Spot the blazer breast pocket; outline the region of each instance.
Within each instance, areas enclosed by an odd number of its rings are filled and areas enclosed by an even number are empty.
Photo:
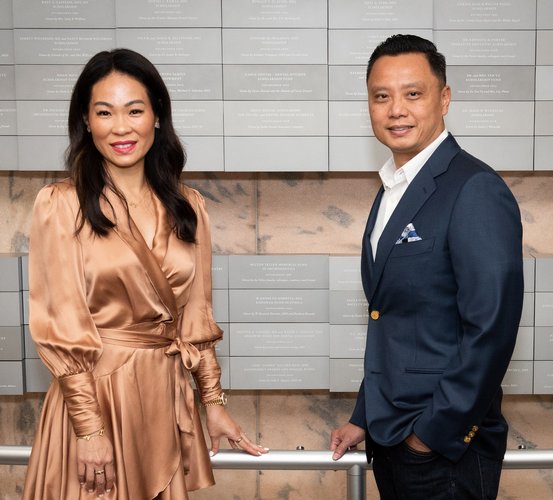
[[[389,256],[393,258],[400,257],[412,256],[432,251],[435,243],[435,238],[430,238],[408,243],[395,244]]]

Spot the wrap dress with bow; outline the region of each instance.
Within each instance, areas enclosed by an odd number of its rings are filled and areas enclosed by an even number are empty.
[[[203,198],[193,189],[183,186],[182,191],[196,212],[198,220],[195,244],[179,240],[169,226],[164,207],[154,195],[152,207],[156,215],[156,228],[152,249],[148,246],[118,198],[107,188],[100,204],[105,215],[117,224],[103,238],[93,234],[87,224],[75,235],[79,206],[75,188],[68,179],[44,187],[38,194],[33,211],[29,255],[30,307],[30,328],[40,356],[54,377],[45,398],[28,468],[23,498],[39,500],[73,500],[91,497],[78,483],[75,436],[92,433],[103,427],[114,447],[116,478],[115,487],[104,498],[123,500],[185,500],[188,491],[212,485],[214,481],[191,382],[193,376],[202,400],[209,400],[221,394],[220,371],[213,349],[223,333],[213,320],[211,297],[211,245],[208,219]]]

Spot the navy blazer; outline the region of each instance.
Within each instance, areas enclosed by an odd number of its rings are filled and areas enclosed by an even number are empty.
[[[364,365],[364,378],[350,422],[366,429],[371,440],[385,446],[397,445],[413,432],[433,450],[453,461],[458,461],[469,446],[487,457],[501,459],[506,449],[507,425],[501,413],[501,384],[514,348],[522,308],[523,290],[521,217],[516,200],[499,175],[487,165],[463,151],[450,134],[439,146],[412,181],[384,229],[373,261],[370,239],[383,191],[379,191],[370,213],[363,239],[361,269],[363,286],[369,305],[369,318]],[[409,222],[413,224],[421,241],[395,244]]]

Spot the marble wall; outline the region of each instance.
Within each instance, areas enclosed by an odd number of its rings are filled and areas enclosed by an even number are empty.
[[[206,197],[211,220],[214,251],[221,254],[292,253],[359,254],[360,241],[367,215],[380,181],[375,173],[273,174],[226,174],[184,174],[184,179]],[[300,445],[308,449],[326,449],[331,429],[347,420],[354,403],[354,394],[330,394],[325,391],[294,392],[266,391],[232,391],[229,408],[247,433],[258,438],[264,446],[274,449],[292,449]],[[222,471],[216,471],[217,485],[212,489],[191,494],[192,500],[216,499],[250,500],[345,499],[346,473],[329,471]],[[31,208],[36,193],[45,184],[61,174],[42,173],[0,172],[0,252],[26,252],[27,248]],[[553,218],[553,172],[505,173],[504,178],[513,191],[521,207],[524,229],[524,246],[527,251],[553,253],[553,233],[550,222]],[[504,409],[511,426],[509,447],[553,448],[553,396],[510,396],[505,399]],[[41,407],[42,395],[28,394],[20,397],[0,397],[0,444],[30,445]],[[500,500],[546,499],[553,497],[553,472],[548,470],[533,471],[505,471],[501,483]],[[0,500],[16,500],[20,497],[25,471],[25,466],[0,466]],[[368,498],[378,498],[370,471],[368,477]]]

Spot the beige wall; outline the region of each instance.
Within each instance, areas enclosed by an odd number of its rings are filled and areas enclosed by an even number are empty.
[[[293,253],[359,254],[360,241],[367,215],[379,183],[375,173],[313,174],[227,174],[184,175],[187,182],[201,191],[206,198],[211,219],[214,251],[221,254]],[[326,391],[268,392],[232,391],[230,409],[250,436],[258,435],[264,445],[274,449],[293,449],[300,444],[308,449],[325,449],[331,429],[347,420],[353,405],[354,394],[330,394]],[[217,487],[193,494],[192,499],[228,499],[239,500],[300,499],[335,500],[345,497],[347,475],[343,472],[269,471],[259,472],[216,471]],[[553,216],[553,172],[535,173],[507,173],[504,178],[513,191],[521,207],[524,229],[524,245],[527,250],[553,254],[553,232],[550,227]],[[55,174],[0,172],[0,253],[27,251],[30,216],[33,200],[37,192]],[[505,399],[504,410],[511,425],[509,447],[514,448],[522,444],[529,448],[553,448],[553,396],[510,396]],[[0,444],[31,445],[39,415],[42,398],[39,394],[19,397],[0,397]],[[553,471],[506,471],[502,478],[500,498],[504,500],[553,499]],[[23,466],[0,466],[0,500],[20,498],[25,470]],[[368,498],[376,498],[372,476],[369,472]]]

